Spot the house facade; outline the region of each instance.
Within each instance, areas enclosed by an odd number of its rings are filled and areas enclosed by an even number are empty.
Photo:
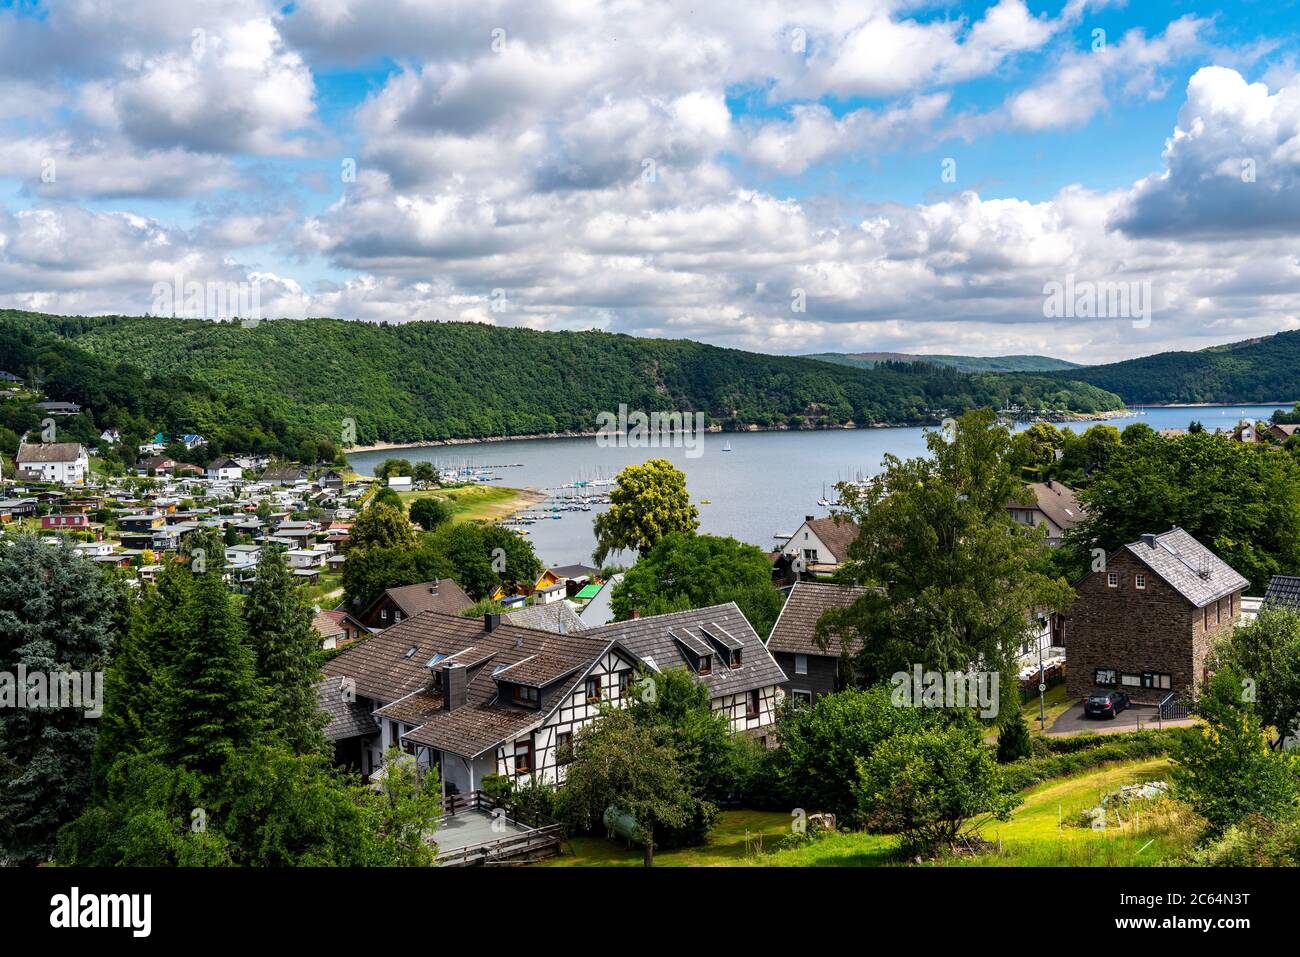
[[[83,484],[89,472],[89,457],[85,447],[78,443],[24,443],[19,449],[15,461],[18,477],[27,480],[62,484],[67,485]]]
[[[233,458],[219,458],[210,463],[206,469],[206,477],[211,480],[222,481],[238,481],[242,479],[243,468]]]
[[[851,660],[862,648],[861,639],[855,636],[823,646],[816,640],[816,626],[821,617],[830,610],[848,607],[866,592],[864,587],[815,582],[797,582],[792,587],[767,643],[767,648],[787,678],[782,687],[795,704],[810,704],[823,696],[843,689],[849,685],[852,674]]]
[[[767,743],[787,677],[734,602],[714,606],[612,623],[580,632],[583,637],[598,641],[614,640],[653,671],[684,669],[709,691],[713,712],[727,716],[733,733],[747,732]]]
[[[857,525],[847,518],[806,516],[804,521],[781,548],[780,562],[783,574],[791,581],[829,578],[847,560],[849,547],[859,534]]]
[[[346,650],[325,665],[326,678],[317,689],[322,706],[331,719],[326,731],[340,753],[357,762],[366,775],[380,769],[387,749],[394,746],[415,758],[420,765],[437,767],[446,793],[467,793],[481,788],[484,777],[496,774],[548,784],[563,783],[565,749],[579,728],[595,719],[601,704],[618,704],[626,694],[636,669],[637,659],[613,643],[504,625],[496,614],[474,619],[429,612],[412,618]]]
[[[1108,555],[1103,568],[1087,575],[1075,584],[1077,599],[1064,616],[1063,638],[1068,656],[1067,689],[1070,696],[1083,696],[1101,690],[1125,690],[1135,701],[1156,703],[1171,693],[1181,699],[1195,694],[1205,676],[1205,660],[1214,641],[1230,632],[1241,616],[1246,579],[1183,530],[1176,528],[1159,535],[1146,535]]]

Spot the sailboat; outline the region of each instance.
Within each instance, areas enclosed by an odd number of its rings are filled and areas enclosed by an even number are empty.
[[[724,444],[724,446],[721,451],[724,452],[731,452],[732,450],[731,444],[729,440]]]

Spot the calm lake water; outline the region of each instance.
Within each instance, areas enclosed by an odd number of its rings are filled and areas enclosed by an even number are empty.
[[[825,495],[833,500],[835,482],[877,474],[885,453],[907,458],[925,453],[922,428],[892,428],[795,432],[713,433],[703,436],[699,457],[688,457],[684,448],[615,448],[598,446],[594,437],[528,440],[367,452],[348,456],[356,471],[368,475],[385,458],[400,457],[413,462],[430,461],[441,467],[469,466],[493,471],[499,485],[546,490],[581,481],[614,476],[626,465],[665,457],[686,473],[691,500],[699,506],[702,532],[732,536],[771,551],[779,533],[791,534],[807,515],[824,516],[829,510],[816,504]],[[528,537],[542,561],[549,566],[590,561],[594,544],[591,523],[603,506],[594,506],[591,512],[562,512],[559,520],[542,520],[528,527]],[[1129,416],[1105,421],[1121,429],[1132,422],[1145,422],[1154,429],[1185,428],[1195,419],[1211,431],[1231,428],[1241,418],[1266,418],[1279,405],[1141,409]],[[1074,423],[1072,427],[1080,432],[1093,423]]]

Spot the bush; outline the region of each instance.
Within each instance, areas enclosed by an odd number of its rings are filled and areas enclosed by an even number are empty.
[[[1074,775],[1111,762],[1138,760],[1169,754],[1189,729],[1179,728],[1165,731],[1145,732],[1117,735],[1084,735],[1068,738],[1034,739],[1035,756],[1008,764],[1004,768],[1005,779],[1017,790],[1023,790],[1050,779]],[[1047,751],[1046,756],[1039,756],[1042,751]]]
[[[1263,866],[1290,867],[1300,866],[1300,818],[1291,817],[1283,820],[1276,820],[1260,815],[1252,814],[1227,829],[1219,839],[1192,852],[1187,862],[1195,866],[1224,867],[1259,867]]]
[[[508,776],[497,774],[489,774],[482,779],[480,789],[487,796],[497,800],[509,800],[513,790],[513,782]]]

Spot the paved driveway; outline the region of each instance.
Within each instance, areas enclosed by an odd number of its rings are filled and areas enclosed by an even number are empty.
[[[1066,735],[1088,733],[1117,733],[1177,726],[1186,726],[1196,723],[1194,719],[1158,721],[1156,706],[1132,704],[1113,719],[1086,718],[1083,713],[1083,702],[1078,702],[1060,715],[1047,731],[1047,735]]]

